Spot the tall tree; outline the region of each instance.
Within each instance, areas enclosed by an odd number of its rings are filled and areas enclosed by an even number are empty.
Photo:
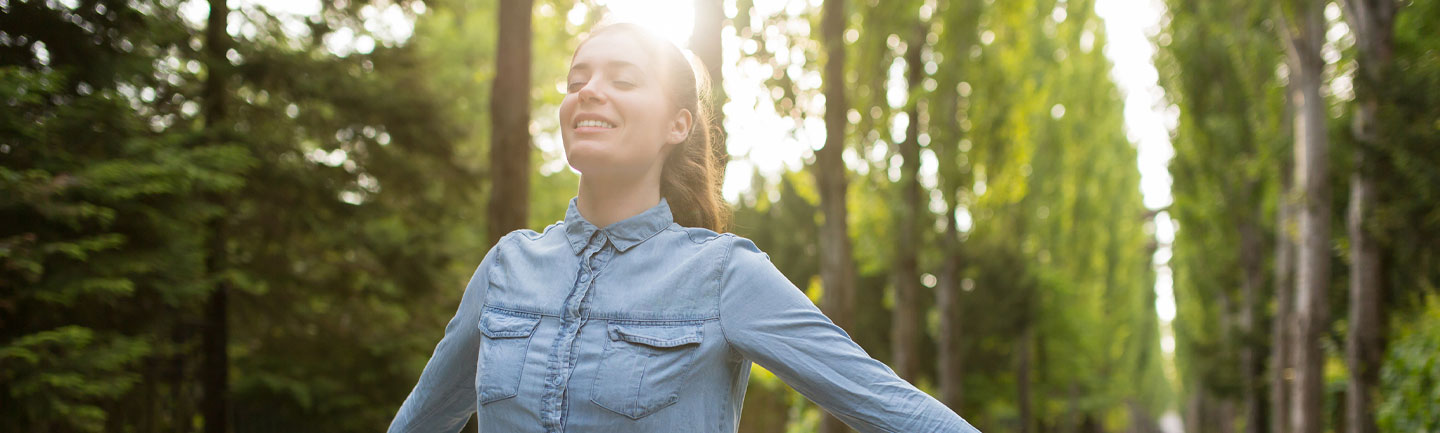
[[[204,392],[202,407],[205,433],[227,433],[230,429],[229,373],[230,369],[228,350],[230,340],[228,295],[230,290],[228,281],[222,277],[228,266],[227,219],[216,218],[210,225],[207,264],[208,276],[215,284],[208,298],[204,316],[202,381]],[[226,114],[229,90],[226,85],[230,67],[225,55],[231,44],[227,30],[227,22],[230,11],[225,0],[210,0],[204,45],[205,49],[203,57],[207,72],[202,96],[204,123],[208,136],[218,141],[229,137]],[[229,207],[227,197],[217,195],[215,200],[222,209]]]
[[[963,118],[961,88],[971,64],[971,58],[961,54],[970,51],[978,37],[979,16],[983,6],[979,0],[957,0],[942,3],[939,11],[940,35],[936,43],[937,63],[935,103],[931,104],[930,127],[933,148],[940,163],[938,169],[940,191],[946,205],[944,229],[939,243],[943,257],[936,284],[936,306],[940,324],[937,336],[937,378],[941,401],[958,411],[962,409],[963,398],[964,356],[962,352],[965,320],[961,316],[963,287],[963,243],[957,219],[966,199],[970,199],[969,188],[973,183],[966,148],[962,148],[962,143],[969,144],[960,125]]]
[[[1285,22],[1283,31],[1289,69],[1289,88],[1294,107],[1294,181],[1298,225],[1296,253],[1295,334],[1293,351],[1295,375],[1290,412],[1293,433],[1320,433],[1323,429],[1322,405],[1324,393],[1323,373],[1324,355],[1320,343],[1329,322],[1327,293],[1330,280],[1330,227],[1331,193],[1327,173],[1329,144],[1326,126],[1326,104],[1321,95],[1323,60],[1320,53],[1325,31],[1323,13],[1325,0],[1288,0],[1281,3],[1280,17]]]
[[[820,272],[824,294],[821,300],[826,314],[840,327],[850,330],[854,313],[854,268],[847,219],[847,172],[842,156],[846,141],[845,136],[847,124],[846,115],[845,45],[843,41],[847,18],[844,0],[829,0],[822,5],[820,38],[825,51],[822,76],[825,99],[824,123],[827,131],[824,146],[816,151],[813,170],[820,197],[820,205],[823,218],[820,237]],[[845,432],[846,426],[835,417],[827,415],[822,421],[821,433]]]
[[[1373,148],[1384,144],[1384,129],[1379,122],[1380,106],[1385,103],[1383,89],[1388,80],[1394,52],[1393,44],[1394,22],[1399,3],[1393,0],[1341,0],[1346,21],[1354,33],[1358,52],[1358,97],[1353,132],[1355,139],[1354,168],[1350,178],[1350,197],[1347,215],[1347,231],[1350,244],[1350,299],[1346,354],[1349,376],[1346,395],[1346,432],[1351,433],[1374,433],[1376,429],[1374,414],[1374,398],[1377,388],[1383,345],[1381,326],[1382,308],[1381,253],[1376,237],[1371,234],[1376,188]]]
[[[1293,397],[1290,372],[1294,365],[1292,356],[1294,332],[1294,300],[1293,269],[1295,245],[1293,234],[1293,204],[1288,193],[1291,189],[1290,170],[1291,164],[1282,162],[1280,170],[1280,194],[1276,194],[1276,222],[1273,258],[1274,274],[1272,285],[1275,293],[1274,309],[1271,330],[1271,359],[1269,370],[1271,433],[1291,433],[1290,418],[1287,414]]]
[[[499,31],[495,61],[496,70],[490,101],[490,113],[492,121],[490,171],[491,186],[488,209],[489,219],[488,234],[492,245],[509,232],[525,227],[527,223],[530,191],[531,153],[530,119],[532,28],[533,0],[504,0],[499,2],[499,12],[496,17]]]
[[[1241,2],[1175,0],[1167,4],[1172,18],[1165,35],[1170,38],[1157,61],[1175,72],[1164,75],[1168,98],[1181,110],[1173,143],[1177,154],[1170,167],[1175,178],[1173,213],[1185,230],[1178,235],[1177,291],[1181,293],[1189,320],[1178,324],[1181,345],[1206,362],[1184,369],[1187,391],[1203,411],[1191,414],[1190,422],[1214,423],[1220,431],[1230,431],[1238,425],[1247,433],[1259,433],[1267,427],[1262,363],[1267,342],[1259,325],[1266,278],[1264,258],[1267,252],[1267,196],[1274,193],[1274,169],[1280,148],[1279,84],[1271,76],[1282,60],[1281,47],[1266,23],[1272,9]],[[1213,308],[1195,304],[1215,299]],[[1210,367],[1217,364],[1234,366],[1225,370]]]
[[[893,367],[899,376],[914,382],[921,368],[919,352],[924,335],[922,325],[924,317],[921,304],[922,288],[920,279],[919,260],[923,216],[928,215],[928,206],[921,200],[920,163],[921,146],[919,137],[921,129],[920,96],[923,91],[921,80],[925,77],[921,51],[925,48],[929,29],[924,22],[916,22],[907,41],[905,55],[907,96],[906,105],[907,123],[904,139],[897,145],[902,159],[901,176],[898,186],[902,203],[897,207],[895,265],[893,274],[894,294],[894,308],[891,318],[891,354]]]

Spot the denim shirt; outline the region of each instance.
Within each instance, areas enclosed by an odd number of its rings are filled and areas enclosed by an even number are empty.
[[[769,370],[800,393],[860,432],[979,432],[946,406],[897,376],[891,368],[872,358],[825,315],[746,237],[676,224],[666,199],[646,211],[600,229],[579,215],[576,198],[571,198],[565,218],[538,232],[522,229],[506,234],[484,257],[467,285],[458,309],[388,432],[457,432],[473,412],[477,414],[481,432],[736,432],[752,361]]]

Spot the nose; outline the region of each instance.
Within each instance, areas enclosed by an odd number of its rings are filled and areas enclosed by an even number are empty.
[[[599,80],[591,79],[584,84],[577,94],[581,102],[601,102],[605,100],[605,97],[602,91],[598,88]]]

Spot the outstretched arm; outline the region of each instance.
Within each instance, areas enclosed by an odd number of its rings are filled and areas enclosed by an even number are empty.
[[[418,382],[402,405],[389,428],[388,433],[435,432],[458,432],[476,409],[475,381],[480,339],[477,324],[479,313],[484,302],[489,283],[488,273],[500,244],[504,243],[504,238],[489,250],[472,276],[464,291],[459,308],[447,325],[443,336],[423,370]]]
[[[721,290],[720,321],[727,341],[744,356],[774,373],[790,386],[850,426],[862,432],[980,432],[946,406],[898,376],[886,365],[872,358],[841,329],[827,317],[769,261],[768,256],[747,239],[737,237],[730,249]]]

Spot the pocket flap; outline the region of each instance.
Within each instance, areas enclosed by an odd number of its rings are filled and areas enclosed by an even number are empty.
[[[485,335],[494,338],[503,338],[526,337],[532,333],[540,321],[540,317],[536,315],[527,315],[500,310],[488,309],[483,311],[478,326]]]
[[[650,325],[624,324],[610,323],[608,329],[611,340],[620,340],[657,347],[674,347],[682,345],[701,342],[703,325],[699,324],[671,325]]]

